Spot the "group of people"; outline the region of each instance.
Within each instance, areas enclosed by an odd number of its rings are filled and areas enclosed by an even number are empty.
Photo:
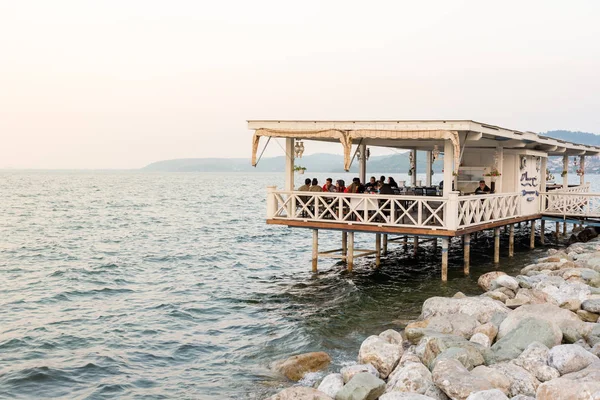
[[[321,186],[316,178],[311,179],[306,177],[305,184],[298,189],[300,191],[325,192],[352,193],[369,193],[392,194],[399,188],[394,178],[388,177],[386,182],[386,176],[381,176],[378,181],[374,176],[365,184],[361,183],[360,178],[357,177],[353,178],[352,182],[349,186],[345,187],[345,181],[341,179],[336,181],[334,186],[332,178],[327,178],[325,184]]]

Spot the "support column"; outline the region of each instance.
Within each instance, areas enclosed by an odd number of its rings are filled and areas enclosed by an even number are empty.
[[[416,186],[417,174],[417,151],[415,150],[411,150],[412,155],[414,162],[414,164],[415,168],[411,177],[411,184],[413,187]]]
[[[560,226],[559,222],[556,222],[555,231],[555,237],[557,241],[558,241],[560,234]]]
[[[383,255],[387,255],[388,249],[388,234],[384,234],[383,237]]]
[[[312,257],[312,272],[315,273],[317,272],[318,258],[318,229],[312,229],[313,236]]]
[[[563,232],[562,234],[564,238],[567,234],[567,225],[566,221],[564,222],[563,223]]]
[[[535,247],[535,229],[536,221],[531,219],[530,241],[530,249],[534,249]]]
[[[351,273],[353,269],[354,255],[354,232],[350,231],[352,232],[348,232],[348,247],[347,252],[348,250],[347,259],[347,270]]]
[[[448,280],[448,254],[449,240],[447,237],[443,237],[445,238],[442,238],[442,270],[441,274],[442,280],[444,282]]]
[[[381,250],[381,234],[377,233],[379,234],[376,234],[376,245],[375,243],[376,249],[376,268],[379,268],[380,264]]]
[[[515,226],[514,224],[510,224],[509,233],[509,257],[513,257],[514,255],[514,238]]]
[[[563,188],[568,188],[568,155],[565,153],[563,156],[563,171],[567,171],[567,174],[562,177],[563,181]]]
[[[443,189],[443,196],[447,197],[452,190],[453,179],[454,149],[452,142],[449,140],[445,140],[444,145],[444,167],[443,180],[444,184]]]
[[[366,158],[367,148],[366,144],[362,144],[359,146],[360,150],[360,154],[361,156],[359,160],[359,178],[362,184],[366,184],[366,165],[367,161]]]
[[[498,228],[494,228],[494,263],[497,264],[499,263],[500,255],[500,228],[496,227]]]
[[[408,237],[406,234],[403,238],[403,246],[405,250],[407,247],[408,241]]]
[[[426,186],[431,186],[432,182],[432,151],[427,151],[426,154]]]
[[[414,246],[413,247],[413,256],[416,256],[418,252],[418,246],[419,238],[418,236],[414,236],[413,241]]]
[[[496,179],[495,186],[495,193],[502,193],[503,191],[503,162],[504,158],[503,147],[501,144],[498,144],[496,148],[497,156],[498,154],[497,168],[501,175],[501,176]]]
[[[545,243],[545,220],[542,219],[540,223],[540,242],[543,246]]]
[[[346,257],[347,255],[347,232],[343,231],[342,234],[342,256]],[[344,258],[344,261],[346,261],[346,258]]]
[[[465,234],[464,236],[463,234],[464,252],[464,273],[465,275],[469,275],[470,271],[470,241],[471,235],[469,234]]]
[[[295,154],[294,149],[294,138],[286,138],[286,152],[285,175],[285,191],[294,191],[294,164],[295,160],[294,155]]]
[[[580,168],[579,168],[582,172],[582,174],[580,176],[580,185],[584,185],[585,183],[585,157],[586,156],[582,155],[580,157]]]

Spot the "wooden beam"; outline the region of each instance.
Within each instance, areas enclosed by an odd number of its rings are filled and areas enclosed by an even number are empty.
[[[449,239],[447,238],[442,238],[442,268],[441,277],[444,282],[448,280],[448,257]]]
[[[498,227],[494,228],[494,263],[497,264],[499,263],[500,255],[500,229],[501,228]]]
[[[465,234],[467,235],[463,235],[464,257],[464,273],[465,275],[469,275],[470,271],[470,239],[471,235],[469,234]]]
[[[315,273],[317,272],[318,256],[319,252],[318,251],[318,229],[313,229],[313,236],[312,257],[312,272]]]
[[[514,240],[515,224],[510,224],[509,233],[509,257],[513,257],[514,255]]]
[[[381,249],[381,234],[377,233],[376,236],[376,245],[375,243],[376,251],[376,268],[378,268],[380,267]]]

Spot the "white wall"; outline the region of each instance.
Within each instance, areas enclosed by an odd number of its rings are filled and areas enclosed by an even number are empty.
[[[517,175],[517,189],[520,193],[524,190],[528,192],[540,192],[541,175],[545,171],[537,170],[536,165],[537,156],[528,155],[524,156],[526,164],[525,168],[521,168],[521,156],[517,157],[516,162],[518,174]],[[520,194],[521,202],[521,214],[524,215],[536,214],[539,210],[539,196],[537,193],[529,194]],[[532,182],[531,178],[535,178]],[[533,187],[529,185],[533,183]]]

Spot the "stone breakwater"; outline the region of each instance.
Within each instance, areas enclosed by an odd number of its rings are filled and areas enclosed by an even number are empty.
[[[457,293],[452,298],[432,297],[424,302],[419,319],[408,324],[402,332],[390,330],[368,337],[358,351],[358,364],[343,368],[339,372],[329,374],[314,388],[295,386],[286,389],[271,397],[272,400],[375,400],[491,400],[512,399],[569,400],[600,399],[600,238],[584,243],[576,243],[563,250],[550,249],[546,257],[522,269],[520,275],[513,277],[497,270],[480,276],[478,284],[486,292],[476,298]],[[276,363],[282,373],[295,380],[307,373],[324,369],[329,365],[329,357],[324,353],[309,353]]]

